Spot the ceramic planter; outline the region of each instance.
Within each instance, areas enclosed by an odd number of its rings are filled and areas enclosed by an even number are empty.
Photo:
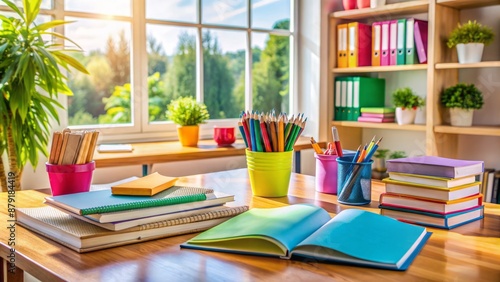
[[[483,43],[469,43],[465,44],[458,44],[456,45],[459,63],[474,63],[481,62],[484,45]]]
[[[387,170],[386,165],[386,158],[373,158],[373,170],[380,172],[385,172]]]
[[[345,11],[346,10],[351,10],[356,8],[356,0],[342,0],[343,6]]]
[[[370,6],[370,0],[357,0],[357,8],[360,9],[365,8],[369,8]]]
[[[464,126],[464,127],[472,125],[474,108],[473,109],[472,109],[450,108],[450,121],[452,126]]]
[[[179,140],[183,147],[196,147],[198,142],[199,136],[199,126],[197,125],[193,125],[189,126],[178,126],[177,129]]]
[[[415,120],[416,114],[416,109],[410,108],[406,108],[404,109],[400,107],[397,107],[396,110],[396,119],[398,124],[400,125],[409,124],[413,124]]]
[[[373,8],[384,6],[386,4],[386,0],[370,0],[370,7]]]

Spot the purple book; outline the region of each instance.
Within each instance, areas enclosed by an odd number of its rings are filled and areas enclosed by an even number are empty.
[[[434,156],[420,156],[416,157],[403,158],[386,160],[387,172],[397,172],[413,174],[417,174],[440,177],[455,178],[481,174],[484,170],[484,161],[475,161],[452,159]]]
[[[428,22],[426,21],[419,20],[415,20],[414,29],[415,47],[417,51],[418,58],[420,63],[426,63],[427,61],[427,57],[428,35]]]

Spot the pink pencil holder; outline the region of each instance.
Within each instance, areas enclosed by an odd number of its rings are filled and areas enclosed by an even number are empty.
[[[93,161],[85,164],[63,165],[57,165],[46,163],[46,169],[48,173],[52,194],[53,196],[84,192],[88,192],[90,189],[93,172],[95,168],[95,162]]]
[[[335,155],[315,154],[314,155],[316,159],[316,169],[315,174],[316,180],[315,184],[317,192],[332,194],[337,194],[337,170],[338,170],[336,158],[339,156]]]

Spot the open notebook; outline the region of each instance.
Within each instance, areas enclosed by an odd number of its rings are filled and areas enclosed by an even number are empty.
[[[303,257],[309,260],[344,263],[370,267],[398,270],[406,270],[427,240],[430,235],[425,228],[401,222],[394,219],[370,212],[357,209],[344,210],[333,218],[323,209],[314,205],[299,204],[284,207],[265,209],[254,208],[198,235],[180,246],[186,248],[255,255],[274,256],[284,258]]]

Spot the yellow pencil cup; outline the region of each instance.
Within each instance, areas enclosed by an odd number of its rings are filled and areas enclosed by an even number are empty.
[[[246,154],[247,166],[252,192],[254,196],[267,197],[280,197],[287,196],[292,168],[293,155],[293,151],[281,152],[255,152],[247,149]]]

